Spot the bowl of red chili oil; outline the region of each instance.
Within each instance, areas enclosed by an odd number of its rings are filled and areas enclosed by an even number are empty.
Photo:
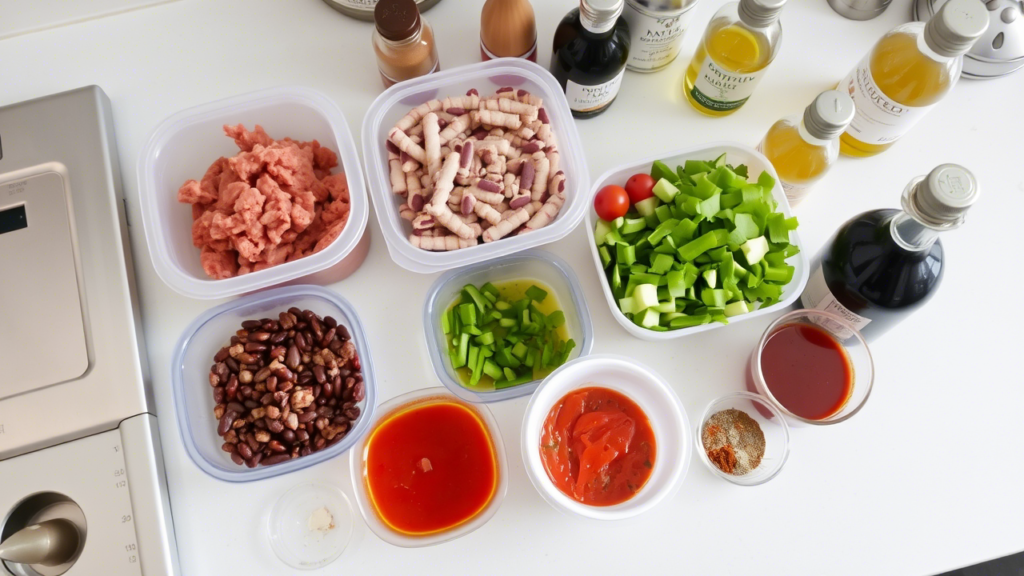
[[[871,393],[874,377],[873,361],[867,343],[855,327],[839,315],[824,310],[800,309],[781,316],[766,329],[751,357],[747,378],[747,388],[764,396],[784,415],[790,425],[796,426],[837,424],[850,418],[861,410]]]
[[[676,490],[685,476],[691,457],[692,431],[680,400],[665,380],[651,369],[629,358],[611,355],[593,355],[569,362],[548,376],[536,391],[527,407],[522,430],[522,453],[527,474],[540,495],[556,509],[571,515],[600,520],[615,520],[635,516],[653,508]]]
[[[434,545],[466,535],[486,523],[498,511],[507,489],[507,461],[497,422],[486,407],[461,400],[444,388],[436,387],[400,395],[380,405],[371,422],[369,431],[350,452],[350,466],[357,506],[371,530],[388,543],[404,547],[418,547]]]

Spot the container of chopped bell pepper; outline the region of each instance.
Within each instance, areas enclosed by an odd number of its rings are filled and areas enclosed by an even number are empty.
[[[600,219],[592,207],[585,220],[593,259],[603,280],[602,289],[614,317],[631,335],[644,340],[666,340],[715,329],[783,309],[798,300],[809,278],[809,264],[797,231],[797,224],[773,167],[763,155],[748,146],[726,142],[660,155],[613,168],[597,179],[592,195],[609,185],[623,186],[632,175],[645,172],[655,181],[652,196],[632,204],[625,215],[610,222]]]
[[[537,250],[525,252],[448,272],[437,280],[427,295],[423,321],[428,352],[435,373],[444,385],[462,399],[473,402],[494,402],[531,394],[547,374],[568,361],[590,353],[593,345],[593,332],[589,312],[578,280],[569,265],[552,253]]]

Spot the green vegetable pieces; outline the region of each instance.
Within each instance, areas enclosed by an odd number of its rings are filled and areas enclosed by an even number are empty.
[[[797,246],[790,244],[790,232],[796,229],[799,222],[780,213],[772,192],[776,180],[764,171],[753,182],[748,179],[747,166],[730,166],[723,155],[711,161],[688,160],[673,172],[664,162],[655,162],[650,173],[655,180],[654,196],[634,205],[624,217],[612,222],[598,221],[594,234],[608,282],[623,314],[637,325],[656,331],[674,330],[714,322],[727,323],[729,318],[777,303],[796,270],[785,261],[800,252]]]

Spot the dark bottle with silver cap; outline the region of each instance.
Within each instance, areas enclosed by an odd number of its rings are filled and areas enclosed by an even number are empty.
[[[595,116],[605,111],[617,96],[625,72],[630,46],[628,23],[621,16],[624,4],[624,0],[580,0],[580,7],[569,12],[556,28],[550,70],[565,91],[568,103],[574,117],[583,118]]]
[[[869,341],[881,335],[919,308],[934,295],[944,272],[944,253],[939,234],[957,228],[964,222],[965,214],[978,198],[979,189],[973,174],[957,164],[942,164],[925,176],[916,178],[907,187],[902,196],[902,210],[885,209],[866,212],[846,222],[825,247],[820,256],[820,263],[812,273],[801,299],[804,308],[827,310],[842,315]]]
[[[812,185],[824,176],[839,155],[839,138],[854,116],[854,103],[848,94],[837,90],[828,90],[820,94],[805,110],[802,116],[792,116],[779,120],[768,131],[758,148],[768,159],[775,169],[791,206],[797,205],[806,195]]]

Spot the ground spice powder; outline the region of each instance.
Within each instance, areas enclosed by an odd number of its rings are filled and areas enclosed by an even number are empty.
[[[709,459],[720,469],[727,474],[744,475],[758,467],[765,452],[765,438],[759,424],[746,413],[736,409],[726,409],[713,414],[704,425],[701,436],[703,446]]]

